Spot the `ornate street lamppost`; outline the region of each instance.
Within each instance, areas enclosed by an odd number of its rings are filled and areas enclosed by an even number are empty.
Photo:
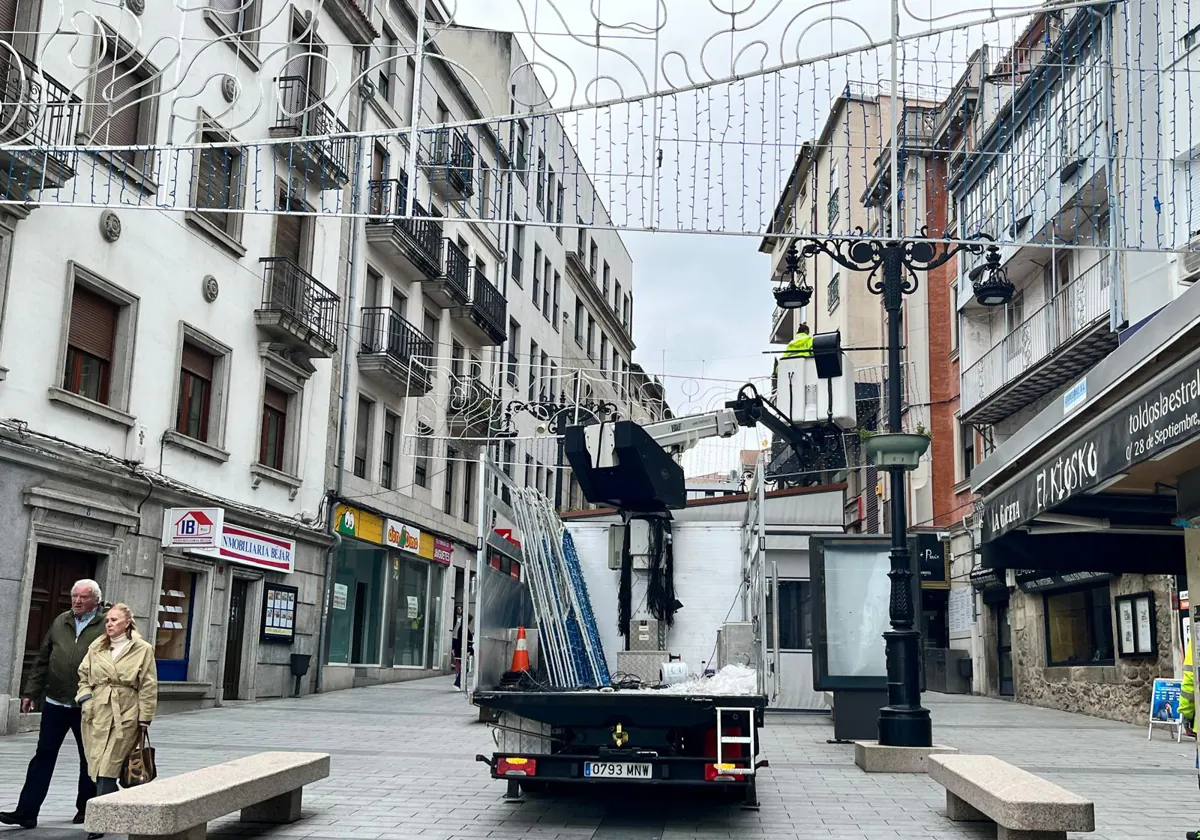
[[[901,433],[901,312],[903,297],[918,289],[918,272],[927,272],[942,265],[961,252],[986,255],[986,261],[969,273],[977,299],[985,306],[1002,305],[1012,298],[1013,288],[1000,265],[999,250],[994,244],[985,245],[983,241],[961,244],[928,242],[924,228],[920,240],[883,240],[865,238],[860,227],[857,237],[824,239],[798,238],[800,256],[807,258],[823,254],[848,270],[868,273],[867,286],[871,293],[881,296],[887,316],[888,390],[888,434],[875,436],[873,448],[887,466],[891,484],[890,621],[892,629],[884,634],[886,649],[888,704],[879,711],[879,743],[884,746],[925,747],[933,745],[930,712],[920,705],[919,631],[915,626],[915,607],[912,596],[911,560],[907,539],[906,504],[906,473],[928,446],[928,437]],[[789,258],[796,245],[789,246]],[[980,234],[979,240],[991,238]]]

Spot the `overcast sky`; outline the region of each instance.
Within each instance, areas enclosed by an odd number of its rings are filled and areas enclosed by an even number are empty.
[[[556,107],[579,106],[580,110],[563,118],[618,228],[705,231],[713,233],[624,233],[634,264],[636,362],[666,378],[672,405],[680,414],[708,410],[733,397],[740,383],[770,375],[768,335],[773,311],[768,258],[756,249],[800,143],[817,135],[831,103],[847,82],[887,82],[891,72],[888,50],[855,51],[860,45],[888,38],[889,0],[506,0],[458,0],[457,23],[516,31]],[[1003,39],[1013,24],[998,24],[916,41],[905,46],[900,77],[906,85],[951,85],[979,41]],[[799,59],[813,59],[841,51],[847,53],[776,74],[598,111],[585,106],[590,101],[629,97],[728,76]],[[907,7],[930,21],[903,16],[902,30],[915,32],[967,21],[963,0],[908,0]],[[710,448],[689,458],[688,473],[732,469],[735,451],[748,440]],[[729,36],[729,9],[738,10],[736,35]],[[597,48],[597,15],[603,23]]]

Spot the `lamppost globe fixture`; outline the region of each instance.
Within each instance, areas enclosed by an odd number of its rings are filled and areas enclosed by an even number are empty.
[[[788,281],[775,289],[773,293],[778,307],[785,310],[803,308],[811,301],[813,290],[807,284],[799,268],[799,253],[794,240],[789,245],[786,253],[785,274],[789,277]]]
[[[1003,306],[1011,301],[1015,293],[1015,288],[1007,276],[1005,269],[1000,265],[999,250],[996,245],[988,246],[986,261],[968,272],[975,298],[982,306],[989,307]]]
[[[799,287],[789,284],[775,289],[773,293],[777,306],[781,309],[789,310],[802,308],[810,302],[812,295],[812,288]]]

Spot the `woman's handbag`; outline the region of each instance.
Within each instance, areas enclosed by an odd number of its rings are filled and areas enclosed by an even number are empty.
[[[148,731],[144,728],[139,728],[138,736],[130,753],[125,759],[121,770],[120,783],[123,788],[134,787],[154,780],[157,774],[154,748],[151,746]]]

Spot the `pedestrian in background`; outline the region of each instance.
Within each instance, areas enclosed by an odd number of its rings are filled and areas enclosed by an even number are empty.
[[[98,795],[116,792],[122,765],[137,743],[139,734],[149,726],[156,712],[158,690],[154,648],[138,634],[130,608],[119,602],[108,611],[105,621],[105,634],[92,643],[79,669],[77,701],[81,704],[84,742],[90,776],[95,781]],[[103,835],[89,834],[89,840],[94,840]]]
[[[74,583],[71,592],[71,608],[54,619],[45,637],[26,683],[20,710],[29,714],[40,702],[42,709],[38,741],[34,757],[30,762],[16,810],[0,813],[0,823],[27,829],[36,828],[39,813],[48,792],[58,756],[67,732],[73,733],[79,753],[80,765],[74,824],[83,824],[87,801],[96,794],[95,784],[88,774],[81,728],[81,710],[75,701],[79,667],[91,644],[103,635],[105,610],[100,588],[94,580],[84,579]]]

